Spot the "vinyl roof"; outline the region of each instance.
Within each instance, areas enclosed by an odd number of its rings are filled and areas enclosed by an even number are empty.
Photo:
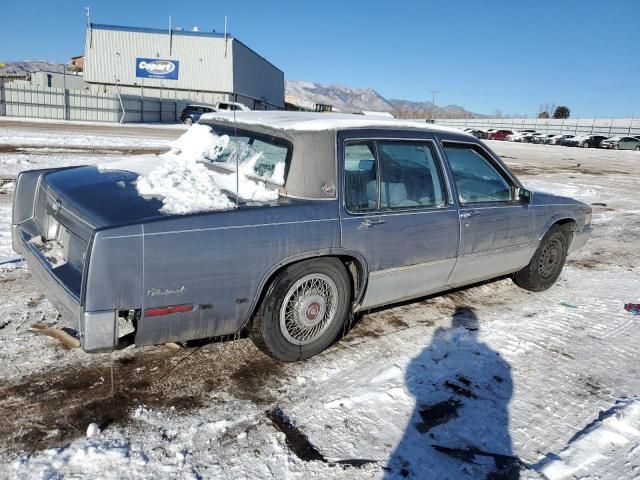
[[[284,111],[238,111],[234,112],[216,112],[203,114],[200,119],[200,123],[225,123],[238,125],[253,126],[258,125],[278,130],[314,132],[332,130],[338,130],[354,128],[413,129],[436,132],[444,132],[460,134],[465,134],[461,130],[437,125],[418,120],[403,120],[384,117],[348,114]]]

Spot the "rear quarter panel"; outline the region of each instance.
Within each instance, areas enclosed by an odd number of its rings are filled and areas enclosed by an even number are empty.
[[[296,201],[289,205],[270,207],[247,208],[229,212],[217,212],[143,224],[143,245],[142,314],[136,339],[136,344],[150,344],[231,334],[237,332],[247,320],[267,278],[277,267],[294,259],[315,256],[331,250],[339,245],[340,232],[336,201]],[[150,317],[144,315],[145,310],[149,308],[184,304],[194,305],[193,312]]]

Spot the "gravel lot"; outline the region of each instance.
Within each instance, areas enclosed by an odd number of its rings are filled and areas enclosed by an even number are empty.
[[[640,199],[636,193],[640,180],[640,153],[487,141],[529,188],[572,196],[593,205],[594,236],[587,246],[571,256],[556,286],[543,293],[524,292],[507,279],[366,313],[347,336],[326,353],[300,364],[280,364],[265,357],[246,340],[193,346],[177,350],[166,347],[129,348],[112,354],[89,355],[66,347],[29,326],[35,322],[56,323],[57,313],[35,286],[25,264],[16,261],[0,266],[0,478],[99,476],[103,478],[351,478],[507,478],[505,471],[518,471],[521,478],[640,479],[640,317],[624,311],[624,303],[640,303]],[[104,157],[158,151],[183,132],[180,128],[46,125],[4,121],[0,123],[0,233],[0,262],[13,258],[9,234],[12,179],[21,169],[100,162]],[[100,427],[91,437],[86,434],[91,422]]]

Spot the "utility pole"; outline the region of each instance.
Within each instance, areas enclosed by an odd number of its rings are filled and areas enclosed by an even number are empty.
[[[431,120],[435,119],[434,118],[435,106],[435,98],[437,93],[439,93],[439,91],[437,90],[430,90],[430,91],[432,94],[431,116]]]

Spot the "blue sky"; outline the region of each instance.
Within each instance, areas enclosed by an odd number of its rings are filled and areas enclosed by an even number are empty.
[[[574,117],[640,117],[640,1],[541,0],[536,2],[462,1],[274,1],[127,1],[119,0],[49,1],[32,0],[28,2],[5,2],[0,26],[0,61],[35,59],[66,61],[70,56],[82,53],[86,23],[83,7],[91,6],[93,22],[150,27],[165,27],[171,14],[176,26],[223,30],[225,14],[229,17],[229,31],[283,70],[287,79],[374,88],[386,97],[414,100],[431,100],[431,89],[439,90],[436,100],[437,105],[458,104],[474,112],[491,113],[498,109],[506,113],[535,115],[541,103],[568,104]]]

